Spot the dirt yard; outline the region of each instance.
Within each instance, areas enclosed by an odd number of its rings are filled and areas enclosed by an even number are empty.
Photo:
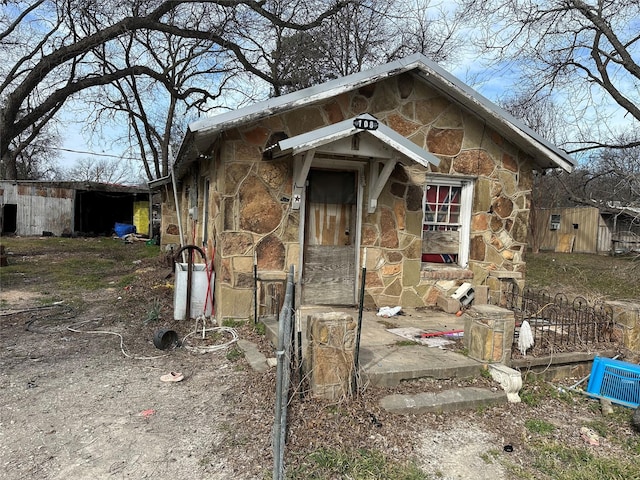
[[[113,239],[2,239],[7,244],[9,266],[0,269],[0,363],[0,463],[3,479],[57,479],[74,480],[118,478],[145,479],[271,479],[272,460],[271,443],[275,380],[273,371],[259,374],[251,370],[236,346],[203,355],[183,348],[160,350],[153,346],[153,333],[163,326],[174,329],[182,339],[194,329],[193,323],[173,321],[171,271],[162,255],[141,243],[128,245]],[[311,454],[321,449],[377,450],[391,462],[414,461],[428,479],[522,479],[522,471],[535,472],[534,446],[549,440],[607,457],[634,459],[640,451],[639,440],[629,424],[630,410],[617,408],[612,419],[602,417],[598,403],[583,397],[558,395],[556,387],[536,384],[522,392],[537,401],[472,411],[437,415],[395,416],[382,411],[377,401],[389,391],[367,389],[357,400],[331,405],[294,395],[291,405],[286,461],[294,478],[303,478]],[[466,382],[426,380],[404,384],[395,391],[416,392],[472,384],[498,388],[486,378]],[[255,342],[268,357],[274,354],[269,344],[249,324],[235,327],[240,337]],[[598,446],[586,446],[579,428],[598,424],[606,427]],[[543,419],[556,428],[548,439],[526,427],[531,419]],[[181,382],[162,382],[159,377],[173,371],[184,373]],[[323,478],[352,478],[335,473]],[[222,344],[228,339],[223,333],[217,340]],[[514,452],[504,452],[504,445],[511,445]],[[527,478],[553,478],[543,474]]]

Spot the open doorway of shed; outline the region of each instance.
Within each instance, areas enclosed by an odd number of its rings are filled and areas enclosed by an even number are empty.
[[[1,230],[2,234],[15,233],[17,228],[17,204],[6,204],[2,206],[2,216],[0,220],[2,221]]]
[[[77,191],[75,201],[75,216],[74,229],[77,235],[95,236],[109,236],[113,231],[115,223],[134,224],[133,206],[137,195],[129,193],[94,191]],[[140,197],[139,199],[145,200],[149,197]]]
[[[357,200],[358,194],[357,184],[358,171],[316,169],[312,168],[309,173],[305,198],[305,227],[302,300],[305,304],[328,305],[355,305],[356,253]]]

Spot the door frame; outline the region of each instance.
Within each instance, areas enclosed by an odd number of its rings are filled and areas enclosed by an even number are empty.
[[[352,171],[356,173],[356,199],[355,238],[354,240],[356,281],[353,287],[353,292],[354,306],[357,302],[358,283],[360,268],[360,253],[362,220],[364,189],[364,169],[367,162],[354,160],[342,160],[326,158],[313,158],[310,168],[319,169],[329,169],[333,170]],[[300,251],[299,256],[297,288],[296,303],[301,306],[303,285],[304,259],[307,209],[306,202],[306,177],[305,184],[301,190],[299,238]],[[300,163],[296,161],[296,166]]]

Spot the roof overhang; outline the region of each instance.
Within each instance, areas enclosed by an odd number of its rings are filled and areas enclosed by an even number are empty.
[[[161,177],[147,182],[147,184],[150,190],[156,190],[161,187],[170,183],[171,183],[171,175],[166,175],[168,176]]]
[[[61,181],[39,180],[0,180],[1,183],[7,184],[27,186],[32,186],[42,188],[62,188],[72,190],[79,192],[85,192],[89,191],[115,193],[148,194],[149,192],[147,187],[132,185],[114,184],[90,181]]]
[[[415,54],[406,58],[385,64],[366,71],[359,72],[285,95],[268,99],[240,109],[227,112],[191,123],[176,156],[176,167],[183,167],[180,164],[197,160],[202,155],[208,155],[221,132],[269,117],[290,110],[315,103],[374,83],[409,71],[426,82],[442,94],[485,123],[520,149],[532,157],[535,167],[540,169],[559,168],[571,173],[576,163],[568,154],[546,140],[510,114],[421,54]]]
[[[392,150],[413,161],[426,167],[430,164],[435,166],[439,165],[440,160],[429,152],[421,148],[386,125],[379,123],[377,128],[373,130],[365,130],[357,127],[353,124],[356,119],[377,120],[367,113],[356,117],[283,140],[274,145],[270,152],[273,158],[277,158],[288,155],[294,156],[312,150],[318,150],[323,147],[358,134],[365,134],[377,139]],[[369,152],[362,154],[358,150],[354,150],[350,153],[355,156],[365,156],[374,158],[384,156]]]

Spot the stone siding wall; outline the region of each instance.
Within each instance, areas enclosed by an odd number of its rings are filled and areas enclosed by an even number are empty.
[[[479,120],[441,96],[422,81],[409,74],[403,74],[317,104],[309,105],[226,132],[212,153],[217,161],[200,170],[200,175],[209,175],[217,208],[210,230],[215,233],[217,282],[216,303],[220,316],[249,317],[252,313],[253,286],[252,273],[254,253],[260,271],[284,277],[289,264],[298,265],[300,250],[298,229],[300,224],[299,212],[290,208],[293,160],[264,161],[261,154],[272,138],[284,133],[290,137],[367,112],[442,160],[440,165],[429,170],[419,165],[397,166],[379,198],[377,210],[371,214],[363,213],[361,245],[368,250],[366,300],[368,307],[391,305],[416,306],[435,305],[438,294],[466,281],[498,290],[501,286],[488,274],[493,270],[523,272],[532,176],[529,158]],[[468,269],[452,268],[428,269],[421,262],[422,198],[426,173],[476,177],[471,225],[470,261]],[[185,176],[182,184],[187,187],[192,177]]]

